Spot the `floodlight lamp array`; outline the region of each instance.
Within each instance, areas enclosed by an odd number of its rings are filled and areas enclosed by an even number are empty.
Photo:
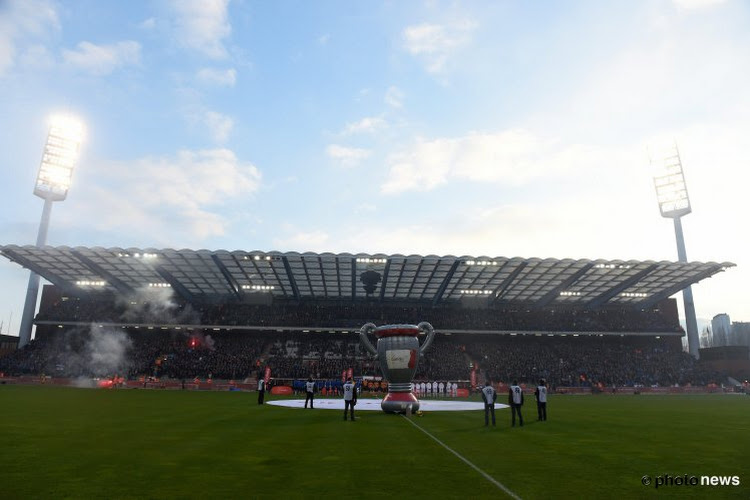
[[[492,290],[472,290],[468,289],[470,290],[461,290],[460,293],[466,295],[488,295],[492,294]]]
[[[240,287],[244,290],[265,291],[270,291],[276,288],[272,285],[243,285]]]
[[[88,280],[78,280],[75,282],[76,286],[83,287],[101,287],[106,286],[106,282],[104,281]]]
[[[376,264],[385,264],[387,261],[387,259],[381,258],[357,258],[356,261],[357,263]]]
[[[65,199],[71,183],[73,171],[77,161],[84,132],[83,124],[75,118],[68,116],[54,116],[51,120],[50,127],[35,185],[34,194],[42,198],[54,201],[61,201]]]
[[[488,261],[482,260],[478,261],[472,260],[467,260],[469,261],[465,261],[465,264],[471,266],[475,265],[482,266],[496,266],[499,264],[495,261]]]
[[[118,252],[117,255],[119,257],[126,258],[131,257],[145,259],[153,259],[159,256],[155,253],[141,253],[137,252],[133,254]]]
[[[651,165],[655,168],[654,183],[661,215],[668,218],[676,218],[691,213],[691,208],[678,149],[676,147],[664,158],[655,160],[651,158]]]
[[[605,264],[601,263],[594,266],[597,269],[629,269],[633,266],[630,265],[624,264]]]
[[[243,260],[249,260],[251,259],[257,261],[264,260],[269,261],[271,260],[271,256],[267,255],[267,256],[256,255],[252,256],[247,256],[247,255],[243,257]]]

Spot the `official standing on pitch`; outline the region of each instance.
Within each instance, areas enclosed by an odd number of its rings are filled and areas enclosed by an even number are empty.
[[[306,408],[309,400],[311,410],[314,409],[313,403],[314,399],[315,384],[310,376],[305,384],[306,392],[306,398],[304,407]]]
[[[523,425],[523,420],[521,412],[521,406],[523,405],[524,399],[523,391],[516,380],[514,380],[513,383],[509,389],[509,405],[511,406],[512,414],[512,426],[515,426],[516,414],[517,412],[521,428]]]
[[[537,403],[538,415],[538,421],[546,421],[547,417],[546,413],[547,395],[547,390],[546,383],[544,379],[540,379],[539,384],[535,390],[535,394]]]
[[[485,416],[485,426],[488,426],[489,420],[489,415],[491,412],[492,418],[492,425],[495,426],[496,425],[495,416],[495,410],[496,392],[492,386],[490,381],[488,379],[481,391],[482,393],[482,398],[484,402]]]
[[[347,420],[347,413],[349,410],[351,419],[353,421],[355,420],[354,413],[354,406],[356,405],[357,399],[356,388],[353,382],[351,377],[349,377],[343,386],[344,400],[345,405],[344,414],[344,420]]]
[[[263,378],[259,378],[257,387],[258,393],[258,405],[262,405],[264,401],[265,387],[265,381]]]

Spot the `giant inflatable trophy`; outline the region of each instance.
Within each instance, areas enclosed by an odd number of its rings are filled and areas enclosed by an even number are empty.
[[[382,401],[381,408],[387,413],[405,413],[410,406],[413,413],[419,409],[419,401],[411,390],[411,382],[416,372],[418,360],[423,354],[432,342],[435,332],[431,324],[427,322],[422,322],[417,325],[388,325],[377,327],[371,323],[365,324],[360,331],[360,341],[379,363],[382,373],[388,382],[388,393]],[[377,339],[377,350],[366,336],[373,331]],[[420,349],[418,337],[421,332],[427,333],[427,337]]]

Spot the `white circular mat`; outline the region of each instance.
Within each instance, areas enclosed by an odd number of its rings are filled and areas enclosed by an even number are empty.
[[[420,410],[425,412],[436,411],[461,411],[484,410],[484,403],[480,402],[458,401],[432,400],[420,400]],[[355,411],[382,411],[381,404],[381,399],[359,398],[355,407]],[[344,410],[344,400],[340,398],[336,399],[319,399],[315,398],[314,404],[316,409]],[[295,408],[304,408],[305,399],[284,399],[268,401],[267,403],[271,405]],[[494,404],[496,409],[508,408],[508,405],[498,403]]]

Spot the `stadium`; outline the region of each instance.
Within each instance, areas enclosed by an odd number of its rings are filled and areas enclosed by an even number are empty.
[[[433,467],[444,477],[467,462],[471,467],[423,494],[452,497],[475,482],[484,482],[477,496],[540,497],[569,494],[572,487],[595,496],[610,491],[607,482],[562,481],[555,489],[532,483],[540,458],[521,449],[537,445],[558,456],[571,456],[574,463],[544,464],[572,476],[586,460],[613,460],[622,453],[634,453],[630,467],[640,475],[623,478],[618,488],[632,489],[644,474],[663,475],[670,470],[690,470],[707,459],[670,453],[686,430],[721,407],[727,425],[738,425],[748,401],[723,399],[745,391],[739,380],[748,372],[729,373],[724,365],[702,363],[683,351],[675,298],[669,298],[677,291],[730,268],[734,264],[448,256],[334,254],[117,248],[5,246],[1,255],[46,278],[33,342],[0,358],[3,385],[17,387],[38,386],[42,401],[22,400],[32,394],[5,392],[5,398],[21,397],[18,418],[53,402],[62,419],[78,418],[77,405],[118,427],[149,425],[154,404],[175,405],[166,426],[146,434],[158,444],[161,433],[186,432],[173,438],[192,443],[191,421],[216,418],[220,408],[228,421],[199,432],[213,446],[238,437],[237,419],[256,428],[243,438],[257,443],[269,460],[253,464],[250,469],[267,476],[266,465],[319,468],[317,454],[328,457],[336,470],[355,456],[399,456],[396,466],[367,467],[375,475],[394,474],[393,467],[407,467],[433,479]],[[356,334],[365,323],[415,324],[427,320],[436,327],[435,341],[420,359],[414,379],[416,392],[425,403],[424,412],[399,416],[361,410],[378,409],[388,384]],[[525,440],[507,444],[508,435],[488,448],[492,437],[482,433],[481,411],[429,411],[429,403],[481,401],[477,391],[489,380],[502,403],[516,379],[527,394]],[[358,446],[340,438],[308,439],[308,433],[339,433],[339,411],[321,409],[314,416],[294,407],[309,376],[315,382],[319,408],[337,404],[346,377],[354,377],[360,396],[358,420],[366,429]],[[552,425],[567,427],[549,430],[535,418],[533,392],[541,378],[549,383]],[[503,471],[487,472],[497,446],[507,445],[523,457],[514,463],[513,482]],[[331,480],[328,473],[305,478],[314,492],[346,490],[347,481],[363,481],[356,470],[345,480]],[[245,486],[252,496],[289,495],[289,490],[271,475],[265,480]],[[629,442],[642,424],[658,429],[664,440],[635,451]],[[192,496],[190,489],[173,490],[172,480],[148,481],[151,489],[172,496]],[[266,402],[288,406],[256,405],[241,394],[255,394],[259,379],[271,390]],[[388,488],[370,478],[355,496],[381,496]],[[26,489],[18,484],[14,492],[96,492],[100,479],[93,479],[91,489]],[[674,464],[663,471],[634,458],[648,452]],[[405,417],[435,442],[412,444],[417,436],[397,420]],[[381,432],[402,443],[406,450],[378,449]],[[592,445],[589,432],[608,434],[623,419],[616,436]],[[110,391],[70,395],[62,386],[98,388]],[[141,495],[141,490],[117,482],[117,496]],[[229,469],[232,452],[209,458]],[[173,459],[182,464],[197,456],[182,449]],[[508,426],[504,403],[498,407],[500,429]],[[122,446],[120,433],[105,432],[113,447]],[[211,484],[229,497],[245,490]],[[145,410],[145,421],[132,415],[131,403]],[[548,449],[533,440],[554,438]],[[425,445],[441,448],[422,456]],[[102,410],[100,404],[112,405],[116,414]],[[158,454],[149,458],[155,465],[165,459]],[[738,465],[745,452],[736,448]]]
[[[0,307],[0,498],[349,499],[750,498],[750,336],[748,283],[747,168],[749,45],[750,4],[717,0],[590,2],[264,2],[241,0],[178,0],[137,2],[0,0],[0,152]]]

